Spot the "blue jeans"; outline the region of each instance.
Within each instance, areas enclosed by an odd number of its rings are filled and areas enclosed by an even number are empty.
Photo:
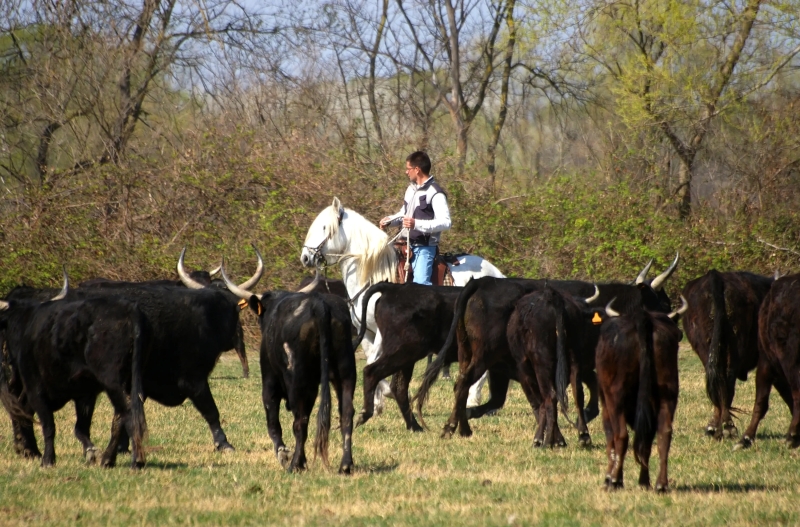
[[[413,282],[418,284],[427,285],[433,285],[431,280],[434,260],[436,254],[437,246],[411,246],[413,253],[411,263],[413,271]]]

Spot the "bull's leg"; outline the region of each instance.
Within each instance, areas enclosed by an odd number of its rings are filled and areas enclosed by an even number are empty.
[[[293,432],[295,440],[295,449],[293,458],[287,470],[288,472],[301,471],[307,469],[307,460],[305,450],[305,445],[308,435],[308,427],[310,414],[317,396],[316,389],[311,393],[307,392],[303,394],[296,393],[295,403],[292,404],[294,417],[293,426]]]
[[[527,359],[517,360],[517,366],[519,378],[519,382],[530,405],[537,424],[536,430],[534,434],[533,447],[536,448],[541,446],[542,421],[538,415],[542,406],[541,397],[539,393],[539,388],[534,371],[530,363]]]
[[[617,408],[614,416],[611,420],[615,438],[614,465],[612,471],[610,485],[612,489],[622,488],[624,485],[623,462],[628,448],[629,439],[626,421],[624,414],[624,408]]]
[[[189,397],[192,402],[201,414],[208,424],[212,434],[216,450],[222,452],[235,450],[233,446],[228,442],[225,434],[221,427],[218,409],[212,395],[207,381],[204,381],[202,386],[198,393]]]
[[[598,401],[599,389],[598,391],[597,373],[593,370],[581,371],[582,382],[587,386],[589,393],[589,400],[584,410],[584,418],[586,423],[590,422],[600,414]]]
[[[444,426],[441,438],[449,438],[458,429],[460,434],[464,437],[471,436],[471,430],[467,421],[466,406],[469,386],[483,374],[486,368],[481,368],[473,363],[469,363],[460,374],[454,386],[454,406],[450,417]]]
[[[721,415],[722,413],[720,407],[714,406],[713,414],[707,425],[705,433],[708,436],[717,438],[718,431],[721,427]]]
[[[53,466],[56,461],[54,446],[54,441],[56,430],[53,413],[47,404],[38,394],[35,396],[29,392],[29,399],[30,405],[39,418],[42,428],[44,444],[44,451],[41,463],[43,467]]]
[[[767,360],[763,355],[759,359],[756,371],[756,396],[750,423],[748,427],[737,444],[734,447],[734,451],[752,446],[760,422],[769,410],[769,398],[772,385],[773,373],[772,369]]]
[[[25,458],[40,458],[42,455],[38,447],[33,426],[33,420],[21,419],[11,417],[15,452]],[[30,415],[32,417],[34,412],[30,407],[28,400],[23,390],[21,379],[16,374],[16,370],[12,368],[11,375],[8,382],[9,392]],[[0,353],[2,347],[0,342]]]
[[[735,395],[736,377],[732,375],[728,380],[726,405],[720,415],[721,430],[719,432],[719,438],[733,438],[738,435],[738,431],[732,419],[731,409]]]
[[[112,424],[112,432],[110,440],[104,453],[101,460],[101,465],[105,467],[111,467],[115,466],[118,449],[121,433],[123,429],[127,432],[127,436],[132,439],[132,455],[131,464],[132,468],[137,469],[142,468],[145,464],[144,444],[143,444],[144,438],[136,435],[133,424],[133,420],[130,403],[130,396],[121,390],[112,390],[110,389],[106,392],[115,410],[115,414]]]
[[[92,464],[97,461],[97,449],[90,438],[90,433],[91,423],[96,402],[96,396],[81,398],[74,401],[76,416],[76,423],[74,429],[74,436],[81,442],[83,449],[84,457],[87,463]]]
[[[659,463],[659,474],[656,481],[655,492],[668,492],[668,475],[667,471],[668,465],[668,459],[673,430],[672,424],[677,403],[677,400],[661,403],[658,419],[658,441]]]
[[[242,368],[242,378],[249,378],[249,367],[244,340],[243,329],[241,322],[238,322],[236,332],[234,349],[240,361]]]
[[[413,374],[414,365],[413,363],[406,366],[400,371],[395,374],[392,379],[392,390],[395,395],[396,401],[400,409],[408,430],[415,432],[421,432],[425,430],[417,423],[410,406],[408,393],[410,381]]]
[[[268,434],[273,443],[275,454],[280,464],[287,469],[289,462],[289,455],[282,437],[282,428],[279,419],[281,396],[280,384],[276,376],[269,372],[267,367],[262,360],[262,401],[265,411]]]
[[[612,474],[614,470],[616,454],[615,453],[615,441],[614,432],[609,411],[605,403],[604,404],[602,410],[602,419],[604,432],[606,440],[606,453],[608,463],[605,476],[604,484],[607,489],[612,488],[611,482]]]
[[[468,419],[475,419],[494,412],[502,408],[506,400],[509,383],[509,378],[500,372],[489,370],[489,383],[490,397],[487,402],[478,406],[472,407],[466,410]]]
[[[788,370],[790,374],[787,379],[790,393],[791,393],[791,404],[789,404],[792,412],[792,416],[786,440],[788,448],[797,448],[800,444],[800,413],[800,372],[794,364],[783,367],[784,371]],[[800,348],[800,346],[788,344],[795,349]]]
[[[570,374],[570,379],[574,403],[576,408],[576,422],[579,435],[579,444],[584,447],[589,447],[592,443],[585,418],[584,403],[584,395],[583,386],[581,380],[580,369],[578,364],[572,364]]]
[[[341,430],[343,445],[343,453],[339,468],[339,472],[345,474],[349,474],[353,471],[352,442],[354,407],[353,403],[356,381],[355,375],[351,377],[345,373],[337,389],[337,397],[339,400]]]

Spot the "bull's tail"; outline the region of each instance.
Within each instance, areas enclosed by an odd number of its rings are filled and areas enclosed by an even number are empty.
[[[437,355],[435,360],[428,364],[419,389],[412,399],[411,404],[416,403],[416,409],[419,420],[424,423],[424,419],[422,415],[422,409],[427,399],[430,389],[436,381],[440,373],[444,366],[448,351],[453,344],[456,337],[458,325],[463,319],[467,303],[478,287],[479,282],[471,278],[457,298],[450,329],[445,342]]]
[[[637,397],[634,431],[636,435],[634,446],[638,460],[644,458],[642,450],[643,445],[651,443],[655,433],[657,422],[655,400],[656,379],[652,320],[643,311],[635,315],[640,353],[639,386]]]
[[[144,459],[144,444],[147,433],[147,427],[144,409],[145,396],[143,386],[143,375],[147,352],[149,348],[150,337],[147,322],[144,316],[140,316],[138,322],[134,328],[134,338],[132,359],[131,412],[133,431],[132,443],[135,452],[141,453],[142,459]]]
[[[389,286],[389,282],[381,282],[370,287],[364,294],[362,305],[362,312],[360,322],[360,328],[357,336],[353,341],[352,346],[353,350],[356,350],[363,339],[365,334],[367,325],[366,323],[368,306],[371,298],[375,293],[380,293]]]
[[[561,407],[562,413],[567,421],[576,426],[569,418],[567,411],[568,406],[567,397],[567,388],[569,381],[570,362],[566,350],[566,339],[564,319],[565,307],[563,297],[553,290],[551,297],[556,316],[556,396]]]
[[[320,406],[317,417],[317,430],[314,445],[315,455],[320,455],[325,465],[328,466],[328,448],[331,423],[331,397],[329,381],[329,375],[332,338],[330,309],[324,301],[319,299],[314,302],[314,315],[318,325],[321,372],[320,382],[321,386],[321,393]]]
[[[711,285],[712,311],[713,328],[708,351],[708,356],[706,368],[706,392],[713,405],[721,410],[722,423],[726,422],[728,415],[728,386],[729,382],[728,361],[729,348],[728,337],[728,321],[725,303],[725,285],[723,279],[715,269],[709,272]]]
[[[11,351],[4,346],[4,332],[0,331],[0,401],[12,420],[28,425],[32,425],[33,421],[33,414],[24,408],[18,397],[11,392],[7,375],[7,371],[11,370]]]

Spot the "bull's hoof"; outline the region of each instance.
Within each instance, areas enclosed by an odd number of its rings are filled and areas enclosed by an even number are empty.
[[[714,426],[708,425],[705,431],[705,435],[711,437],[715,437],[717,432],[717,428]]]
[[[465,438],[472,437],[473,433],[470,427],[467,427],[464,426],[460,427],[459,432],[460,437]]]
[[[85,450],[84,454],[86,463],[89,464],[95,464],[97,461],[97,447],[90,447]]]
[[[357,428],[363,425],[368,421],[370,417],[367,416],[365,411],[361,410],[363,411],[358,414],[354,423],[354,427]]]
[[[105,455],[101,458],[100,465],[101,467],[106,468],[112,468],[116,466],[116,458],[114,458],[110,456],[105,456]]]
[[[660,494],[667,493],[669,490],[668,484],[657,483],[655,488],[655,492]]]
[[[443,428],[443,429],[442,433],[440,437],[443,439],[451,439],[455,431],[455,427],[449,424],[446,424]]]
[[[590,434],[586,433],[582,433],[579,437],[579,443],[581,447],[588,448],[592,446],[592,442]]]
[[[735,446],[734,444],[733,450],[736,451],[743,449],[747,449],[752,447],[753,443],[752,439],[745,435],[739,441]]]
[[[345,465],[341,465],[339,469],[339,474],[347,475],[351,475],[353,470],[353,463]]]
[[[426,430],[415,421],[417,420],[412,420],[410,427],[408,429],[413,432],[423,432]]]
[[[143,469],[145,465],[145,461],[135,461],[131,463],[131,469],[137,471]]]
[[[55,465],[55,459],[46,457],[42,457],[41,465],[43,468],[52,467]]]
[[[739,436],[738,430],[735,425],[731,423],[725,425],[723,429],[723,437],[727,439],[732,439]]]
[[[42,453],[36,447],[30,448],[21,447],[18,451],[18,454],[25,458],[25,459],[40,458],[42,457]]]
[[[229,443],[227,441],[223,441],[223,442],[215,444],[216,451],[221,452],[234,452],[235,448]]]
[[[624,485],[622,480],[617,481],[609,478],[608,480],[607,478],[606,489],[608,491],[614,491],[619,490],[624,488]]]
[[[276,456],[281,466],[285,469],[290,470],[291,454],[285,447],[279,447],[277,453],[276,451]]]
[[[543,445],[543,441],[540,439],[534,439],[533,444],[533,448],[541,448]]]
[[[566,441],[562,438],[559,439],[555,441],[553,446],[561,448],[563,448],[567,447],[567,445]]]
[[[788,448],[793,449],[797,448],[800,444],[800,435],[789,435],[786,439],[786,444]]]

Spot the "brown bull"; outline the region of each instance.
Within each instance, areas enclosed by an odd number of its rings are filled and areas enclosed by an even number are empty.
[[[758,314],[759,308],[774,279],[746,272],[720,272],[712,270],[702,276],[691,281],[684,287],[683,294],[690,306],[683,317],[683,327],[688,340],[702,362],[706,372],[706,392],[714,407],[714,413],[706,429],[706,433],[718,439],[736,434],[736,428],[732,420],[731,409],[734,397],[736,380],[746,381],[749,372],[755,368],[758,362]]]
[[[768,410],[771,387],[774,385],[792,413],[792,418],[786,438],[789,448],[797,448],[800,444],[800,274],[794,274],[776,280],[762,303],[759,313],[759,348],[760,353],[756,375],[756,398],[750,424],[735,448],[746,448],[752,445],[755,438],[758,425]]]
[[[603,323],[595,357],[606,442],[608,465],[604,483],[609,490],[623,487],[623,464],[629,441],[627,426],[633,424],[635,460],[640,464],[639,485],[650,488],[649,460],[653,441],[657,432],[660,468],[655,491],[664,492],[668,489],[667,466],[672,434],[672,425],[678,397],[678,345],[682,334],[676,323],[678,316],[687,308],[684,298],[682,308],[669,314],[646,311],[619,316],[608,306],[607,311],[610,318]]]

